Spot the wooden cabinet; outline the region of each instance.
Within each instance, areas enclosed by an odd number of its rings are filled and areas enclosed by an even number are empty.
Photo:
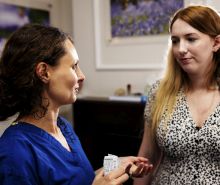
[[[73,108],[74,128],[89,159],[92,165],[95,170],[99,168],[103,165],[103,159],[105,155],[112,154],[119,156],[137,155],[140,144],[142,139],[144,123],[144,112],[145,102],[115,101],[111,101],[107,98],[87,98],[80,98],[73,104]],[[131,184],[131,182],[127,182],[126,184]]]

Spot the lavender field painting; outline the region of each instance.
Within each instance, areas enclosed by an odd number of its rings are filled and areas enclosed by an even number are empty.
[[[168,34],[168,26],[170,17],[174,14],[174,12],[184,6],[184,0],[110,0],[111,14],[111,37],[131,37],[136,36],[157,35]]]

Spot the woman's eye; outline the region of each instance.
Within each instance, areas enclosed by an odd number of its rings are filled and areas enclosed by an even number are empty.
[[[177,42],[178,41],[172,40],[172,44],[176,44]]]
[[[179,42],[177,41],[179,40],[175,39],[170,40],[172,41],[172,44],[177,44]]]
[[[195,38],[188,38],[187,40],[190,42],[193,42],[197,39]]]
[[[76,70],[78,66],[78,64],[74,64],[76,65],[73,65],[72,69],[73,67],[73,70]]]

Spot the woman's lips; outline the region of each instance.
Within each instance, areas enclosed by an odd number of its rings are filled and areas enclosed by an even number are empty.
[[[179,60],[181,63],[185,65],[190,63],[190,59],[192,58],[180,58]]]

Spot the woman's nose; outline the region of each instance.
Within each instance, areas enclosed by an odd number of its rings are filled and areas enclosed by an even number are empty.
[[[81,90],[83,85],[83,81],[85,80],[85,76],[80,68],[77,69],[77,74],[79,86],[79,92]]]
[[[78,81],[83,82],[85,80],[85,76],[81,69],[79,68],[78,67],[77,73]]]
[[[179,51],[182,55],[183,54],[187,53],[187,49],[188,51],[187,46],[187,45],[185,41],[180,41],[179,47]]]

